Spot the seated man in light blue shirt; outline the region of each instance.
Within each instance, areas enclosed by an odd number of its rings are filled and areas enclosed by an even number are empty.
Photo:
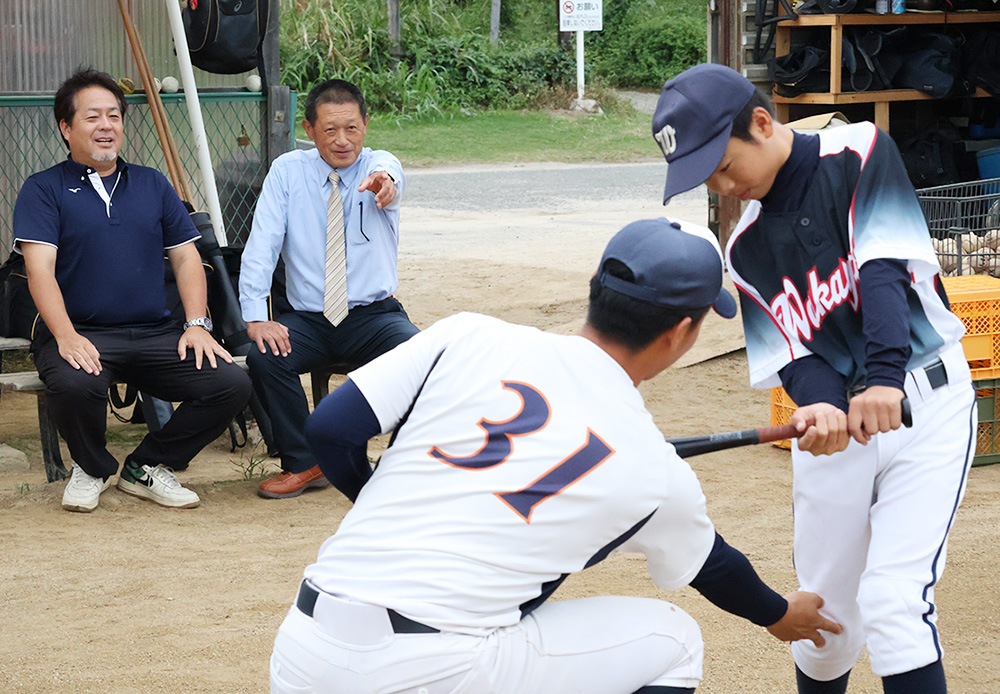
[[[257,493],[266,498],[291,498],[309,489],[329,485],[307,447],[303,434],[309,406],[298,375],[338,364],[361,366],[418,333],[399,302],[392,296],[398,285],[397,264],[400,202],[406,183],[400,162],[392,153],[363,147],[368,118],[363,95],[352,83],[330,79],[313,88],[306,99],[304,129],[317,148],[286,153],[274,161],[266,177],[255,212],[251,233],[243,253],[239,286],[240,302],[249,335],[259,349],[250,351],[247,360],[252,380],[272,420],[274,443],[280,454],[282,473],[261,483]],[[268,308],[272,277],[280,254],[284,261],[287,298],[292,310],[270,318]]]

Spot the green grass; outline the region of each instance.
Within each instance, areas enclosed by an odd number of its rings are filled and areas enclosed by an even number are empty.
[[[407,122],[386,117],[372,116],[366,139],[366,146],[391,151],[408,167],[418,167],[451,164],[558,161],[567,163],[590,162],[617,162],[654,160],[662,156],[650,134],[650,116],[628,108],[627,112],[599,115],[566,115],[562,112],[530,111],[488,111],[474,115],[429,121]],[[305,137],[299,126],[299,137]]]

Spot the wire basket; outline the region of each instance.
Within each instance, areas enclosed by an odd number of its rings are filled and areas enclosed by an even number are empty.
[[[916,192],[930,231],[942,271],[942,276],[975,275],[989,275],[1000,278],[1000,177],[957,184],[920,189]]]

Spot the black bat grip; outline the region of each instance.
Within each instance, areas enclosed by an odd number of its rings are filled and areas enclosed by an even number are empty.
[[[911,428],[913,424],[912,417],[912,412],[910,403],[907,397],[904,397],[901,402],[901,420],[904,427]]]
[[[757,429],[738,431],[724,433],[667,439],[668,443],[673,445],[678,456],[684,458],[734,447],[756,444],[760,442],[758,430]]]

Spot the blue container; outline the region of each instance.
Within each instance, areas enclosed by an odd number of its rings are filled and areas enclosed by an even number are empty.
[[[971,124],[969,127],[969,134],[972,139],[990,139],[1000,136],[1000,118],[998,118],[996,122],[992,127],[981,124]]]
[[[976,154],[980,177],[984,179],[995,178],[1000,178],[1000,146],[988,149],[982,150]]]

